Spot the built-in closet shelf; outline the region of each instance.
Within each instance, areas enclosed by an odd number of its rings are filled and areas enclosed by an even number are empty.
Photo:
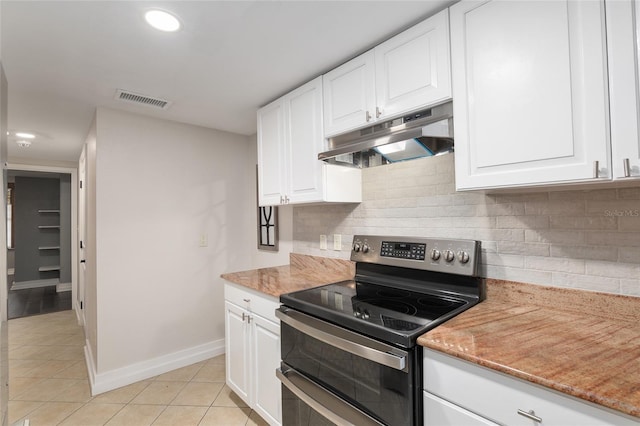
[[[59,214],[60,212],[60,210],[46,209],[41,209],[37,211],[39,212],[37,213],[41,213],[45,214],[48,213],[55,214]]]
[[[61,269],[59,265],[53,265],[51,266],[42,266],[37,269],[41,272],[52,271],[58,271]]]
[[[40,250],[59,250],[60,248],[60,246],[42,246],[37,248]]]
[[[38,228],[41,229],[60,229],[60,226],[58,225],[39,225]]]

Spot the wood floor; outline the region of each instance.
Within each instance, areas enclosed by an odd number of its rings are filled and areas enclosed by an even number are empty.
[[[46,287],[18,290],[10,290],[8,293],[8,319],[12,319],[41,314],[57,312],[72,309],[72,291],[56,292],[56,286],[48,286]]]

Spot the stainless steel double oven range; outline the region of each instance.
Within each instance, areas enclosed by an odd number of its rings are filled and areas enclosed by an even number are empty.
[[[282,295],[280,299],[282,305],[276,313],[281,322],[281,367],[275,372],[282,383],[283,405],[283,426],[316,425],[367,425],[422,426],[422,348],[415,342],[421,334],[476,304],[484,298],[484,284],[477,271],[480,246],[479,241],[401,237],[359,236],[355,237],[350,259],[356,262],[356,273],[354,279]]]

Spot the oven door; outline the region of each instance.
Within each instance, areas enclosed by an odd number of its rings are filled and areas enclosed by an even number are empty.
[[[281,354],[283,368],[278,375],[283,383],[283,426],[303,425],[307,409],[289,410],[292,405],[286,398],[303,402],[315,411],[330,420],[329,424],[375,424],[349,420],[337,421],[322,413],[323,409],[340,417],[340,412],[350,412],[354,407],[365,416],[380,424],[398,426],[415,426],[421,424],[421,410],[419,362],[418,348],[404,350],[378,341],[283,306],[275,312],[281,322]],[[313,407],[313,403],[321,404],[323,408]],[[319,397],[320,391],[329,395]]]

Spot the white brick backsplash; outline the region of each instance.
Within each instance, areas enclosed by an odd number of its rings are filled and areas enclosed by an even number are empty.
[[[616,246],[640,247],[640,232],[616,232],[594,231],[586,234],[586,240],[587,244],[594,244]]]
[[[550,256],[555,257],[563,257],[579,259],[615,261],[618,259],[618,249],[614,247],[597,246],[593,245],[573,246],[568,246],[555,244],[551,246]]]
[[[586,217],[564,216],[553,216],[549,218],[550,222],[550,228],[557,229],[581,229],[604,230],[614,230],[618,228],[618,219],[615,217]]]
[[[549,224],[550,218],[547,216],[498,216],[496,219],[496,228],[508,228],[531,229],[542,229],[549,228]]]
[[[584,244],[585,236],[583,232],[577,231],[550,230],[528,229],[525,232],[525,241],[530,242],[558,243],[565,244],[575,244],[577,245]]]
[[[534,271],[517,268],[513,268],[490,265],[482,265],[481,270],[486,272],[482,276],[533,284],[548,285],[552,285],[552,273],[544,271]]]
[[[620,262],[627,263],[640,264],[640,248],[628,247],[623,247],[618,249],[618,261]]]
[[[636,217],[622,217],[618,218],[619,226],[619,231],[640,231],[640,215]],[[640,209],[638,211],[640,214]]]
[[[522,203],[513,203],[509,204],[500,204],[478,205],[477,211],[479,215],[486,216],[516,216],[525,214],[525,205]]]
[[[618,189],[618,198],[621,199],[633,199],[640,200],[640,188],[636,187],[634,188],[624,188]]]
[[[587,201],[586,209],[587,215],[610,217],[640,217],[640,200],[595,200],[593,201]]]
[[[525,207],[526,215],[580,215],[585,213],[585,202],[581,200],[574,201],[572,200],[563,201],[558,200],[558,201],[544,201],[526,202]]]
[[[640,296],[640,279],[630,280],[624,279],[620,279],[620,290],[621,294]]]
[[[363,202],[359,204],[298,206],[293,208],[293,250],[297,253],[348,259],[352,236],[358,234],[476,239],[481,241],[481,274],[486,277],[529,283],[640,296],[640,215],[634,216],[635,211],[640,209],[640,187],[632,188],[499,193],[469,192],[455,192],[452,154],[371,168],[363,170]],[[339,232],[343,237],[343,251],[319,250],[319,234],[331,235]]]
[[[553,286],[574,288],[578,289],[614,293],[620,293],[620,280],[613,278],[587,276],[582,274],[574,274],[558,272],[552,274],[553,280],[552,282]]]
[[[638,279],[640,276],[640,265],[634,264],[619,263],[598,261],[586,261],[586,274],[607,277],[630,279]]]
[[[486,265],[500,266],[505,267],[517,268],[524,269],[524,256],[514,255],[507,255],[503,254],[499,255],[495,253],[482,252],[481,257],[481,262]]]
[[[520,242],[502,241],[498,241],[498,253],[513,254],[525,255],[530,256],[549,256],[550,251],[549,244],[539,243],[528,243]]]
[[[543,257],[528,256],[524,258],[524,268],[527,269],[547,271],[558,272],[563,272],[577,274],[584,274],[585,270],[585,260],[576,260],[565,258]]]

